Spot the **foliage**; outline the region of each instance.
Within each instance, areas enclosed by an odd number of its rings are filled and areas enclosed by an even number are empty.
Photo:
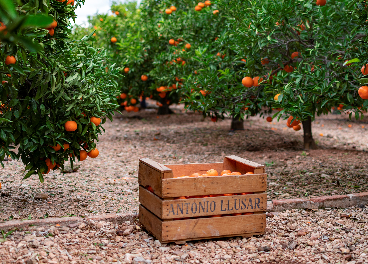
[[[31,38],[34,44],[42,47],[36,51],[23,47],[22,42],[7,41],[1,44],[0,55],[0,79],[2,83],[0,87],[1,104],[0,121],[0,161],[9,155],[16,159],[20,158],[26,166],[26,178],[36,173],[43,182],[43,174],[48,172],[50,168],[45,161],[50,158],[52,164],[56,164],[55,169],[63,165],[65,161],[69,159],[73,162],[78,157],[81,149],[89,151],[95,148],[98,136],[102,131],[102,127],[93,125],[89,119],[94,116],[103,118],[103,123],[107,117],[111,119],[115,106],[111,101],[115,97],[117,83],[115,82],[117,69],[113,65],[107,64],[105,52],[90,46],[87,41],[90,36],[77,41],[72,41],[68,39],[71,32],[68,20],[75,17],[73,1],[28,1],[22,6],[18,6],[17,12],[27,14],[36,12],[42,12],[57,21],[57,25],[53,30],[41,28],[33,28],[19,29],[14,32],[20,39],[25,36]],[[63,125],[69,120],[77,121],[78,129],[74,132],[66,132]],[[8,65],[3,62],[8,55],[15,56],[17,63]],[[69,144],[69,149],[55,151],[52,146],[62,145]],[[84,1],[78,1],[76,6],[80,6]],[[16,146],[18,151],[13,151]]]

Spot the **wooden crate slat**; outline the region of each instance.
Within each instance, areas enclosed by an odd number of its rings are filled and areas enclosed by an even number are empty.
[[[169,221],[162,221],[140,204],[139,212],[140,220],[147,230],[153,234],[158,239],[162,242],[181,241],[196,240],[200,239],[215,238],[226,236],[264,234],[266,223],[266,215],[264,214],[243,215],[237,216],[211,217]]]
[[[241,158],[233,155],[229,156],[226,156],[224,160],[224,167],[226,167],[233,171],[238,171],[243,173],[248,172],[254,172],[256,174],[265,172],[264,167],[264,165],[259,164],[246,159]]]
[[[158,218],[155,216],[141,205],[139,205],[139,220],[141,224],[159,240],[162,241],[162,221]]]
[[[265,192],[267,187],[266,180],[266,174],[249,174],[247,175],[216,176],[212,177],[200,177],[184,178],[164,179],[162,181],[162,193],[160,196],[164,198],[187,196],[234,193],[251,192]]]
[[[140,160],[139,165],[138,180],[139,184],[145,187],[150,186],[152,187],[157,195],[161,196],[162,186],[162,182],[163,172],[162,172],[158,170],[154,169],[145,163]]]
[[[152,168],[153,168],[159,171],[164,172],[172,172],[172,170],[164,165],[161,164],[148,158],[143,158],[139,160],[141,161],[140,162],[144,163]]]
[[[195,198],[175,200],[162,200],[157,196],[140,186],[139,191],[139,200],[142,205],[154,214],[161,219],[173,219],[184,218],[201,217],[206,216],[228,214],[252,212],[265,212],[267,208],[267,194],[265,193],[250,194],[244,195],[225,196],[201,198]]]
[[[210,163],[200,164],[196,163],[188,164],[168,164],[164,166],[166,166],[172,170],[174,177],[185,176],[189,176],[194,173],[196,173],[205,174],[208,170],[213,169],[217,170],[219,174],[220,174],[223,169],[223,164],[224,163],[221,162],[217,163]]]

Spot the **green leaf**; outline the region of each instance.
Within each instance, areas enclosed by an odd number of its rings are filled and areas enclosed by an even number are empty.
[[[25,22],[23,25],[23,27],[38,27],[45,28],[47,27],[53,22],[53,18],[50,17],[45,15],[31,15],[27,17]]]
[[[18,39],[17,37],[18,42],[20,43],[27,49],[31,52],[37,52],[41,50],[43,48],[38,44],[33,42],[31,39],[23,37],[19,37]]]
[[[23,180],[29,178],[31,175],[35,173],[35,170],[33,170],[29,171],[24,177]]]
[[[12,122],[12,121],[4,118],[0,118],[0,123],[3,122]]]
[[[361,61],[357,58],[354,58],[354,59],[344,62],[345,63],[342,65],[346,66],[344,65],[352,63],[356,62],[360,62]]]
[[[39,171],[38,170],[39,179],[42,184],[44,181],[43,174]]]
[[[11,18],[15,18],[17,16],[16,12],[15,7],[12,0],[1,0],[0,2],[0,6],[6,14],[7,13]]]

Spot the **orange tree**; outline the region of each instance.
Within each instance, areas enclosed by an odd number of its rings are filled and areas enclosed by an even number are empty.
[[[226,33],[221,38],[220,47],[229,55],[226,66],[221,69],[215,67],[217,58],[202,52],[197,53],[195,59],[201,62],[199,74],[190,76],[186,85],[188,91],[200,83],[206,91],[205,95],[192,94],[186,101],[187,107],[214,115],[225,114],[243,117],[277,109],[273,117],[288,118],[287,125],[297,130],[302,129],[299,124],[301,120],[304,133],[304,145],[306,149],[316,147],[312,134],[311,123],[317,115],[328,114],[334,106],[339,105],[339,111],[355,112],[355,117],[359,118],[367,106],[359,96],[357,90],[360,67],[351,59],[364,56],[361,39],[366,37],[366,28],[360,27],[361,21],[353,5],[349,5],[350,1],[311,1],[298,0],[272,1],[253,1],[227,0],[225,1],[213,1],[222,16],[226,17]]]
[[[65,161],[84,160],[89,156],[93,158],[98,157],[98,151],[96,147],[98,136],[103,130],[100,124],[106,121],[106,117],[111,118],[115,106],[111,101],[116,94],[115,69],[112,65],[107,73],[104,68],[107,64],[105,53],[88,45],[86,37],[79,41],[71,41],[67,38],[70,34],[69,19],[75,17],[74,9],[84,1],[77,1],[74,7],[74,0],[62,1],[23,1],[23,5],[18,5],[10,20],[8,14],[0,14],[4,29],[0,32],[2,40],[0,52],[0,77],[2,82],[0,86],[0,99],[1,103],[0,116],[0,162],[8,155],[15,159],[20,158],[26,166],[25,179],[34,174],[38,174],[40,181],[52,169],[63,167]],[[44,21],[47,26],[35,27],[16,26],[16,21],[22,21],[19,14],[26,14],[39,22]],[[52,23],[42,18],[36,18],[31,14],[37,14],[41,12],[51,18]],[[7,39],[8,30],[16,37]]]

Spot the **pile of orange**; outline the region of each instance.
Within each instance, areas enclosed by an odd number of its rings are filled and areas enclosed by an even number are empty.
[[[194,173],[189,176],[184,176],[186,175],[174,177],[175,178],[183,178],[198,177],[202,177],[217,176],[222,176],[239,175],[243,175],[242,173],[238,172],[232,172],[229,170],[223,170],[220,175],[219,174],[215,169],[209,169],[205,174],[195,173]],[[252,172],[248,172],[245,174],[255,174]]]

